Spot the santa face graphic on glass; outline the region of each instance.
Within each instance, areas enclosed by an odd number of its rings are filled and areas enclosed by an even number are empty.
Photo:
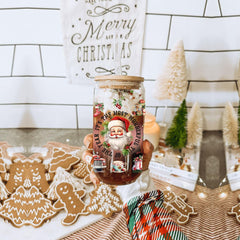
[[[114,150],[119,151],[123,150],[125,146],[131,143],[131,134],[128,130],[129,126],[129,122],[127,119],[120,117],[115,117],[109,122],[108,127],[108,132],[106,136],[105,141],[110,144],[111,148]]]

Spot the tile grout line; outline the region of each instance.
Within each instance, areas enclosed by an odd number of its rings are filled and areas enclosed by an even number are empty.
[[[224,82],[231,83],[229,82],[234,82],[237,80],[211,80],[205,81],[207,80],[189,80],[187,81],[191,82],[195,83],[193,82],[207,83],[220,83]]]
[[[238,98],[239,96],[240,98],[239,93],[238,80],[235,80],[236,87],[238,94]]]
[[[8,75],[3,75],[1,76],[0,74],[0,78],[11,78],[20,77],[25,78],[23,77],[40,78],[40,77],[47,78],[66,78],[66,76],[54,76],[44,75],[44,77],[41,75],[12,75],[14,76]],[[193,82],[210,83],[215,83],[230,82],[234,82],[237,80],[231,79],[227,80],[227,79],[223,80],[188,80],[188,82]],[[144,79],[144,82],[154,82],[157,80],[153,79]]]
[[[19,105],[33,105],[50,106],[73,106],[71,107],[85,106],[92,107],[92,105],[82,104],[64,104],[46,103],[0,103],[0,106]],[[167,106],[167,108],[173,108],[171,109],[179,108],[179,106],[178,106],[160,105],[158,106],[145,106],[148,108],[153,108],[157,109],[154,111],[156,111],[160,108],[165,108]],[[206,109],[222,109],[226,107],[224,106],[202,106],[199,108]],[[191,108],[193,106],[187,106],[187,108]]]
[[[13,76],[13,71],[15,59],[15,57],[16,45],[14,45],[13,54],[12,62],[11,71],[11,76]]]
[[[0,103],[0,105],[41,105],[45,106],[43,105],[50,106],[80,106],[91,107],[94,105],[88,104],[73,104],[75,103],[71,104],[51,103],[35,103],[24,102],[20,103]]]
[[[205,17],[206,10],[208,2],[208,0],[206,0],[204,8],[203,17]]]
[[[40,61],[41,62],[42,74],[43,78],[44,76],[44,71],[43,60],[42,55],[41,46],[39,45]]]
[[[56,10],[58,11],[62,9],[58,8],[51,8],[37,7],[17,7],[13,8],[0,8],[0,11],[11,10]]]
[[[198,82],[207,83],[211,83],[218,82],[216,83],[220,82],[218,83],[225,82],[234,82],[237,80],[231,79],[227,80],[227,79],[223,80],[188,80],[188,82]],[[144,79],[144,82],[153,82],[157,80],[154,79]]]
[[[171,15],[169,22],[168,36],[167,38],[166,51],[168,48],[169,42],[171,31],[172,20],[172,16]]]
[[[218,0],[218,4],[221,17],[223,16],[222,11],[220,0]]]
[[[156,106],[155,111],[155,117],[157,117],[158,106],[157,108]]]
[[[77,129],[79,129],[79,125],[78,112],[78,105],[74,105],[76,106],[76,125]]]
[[[30,46],[41,46],[39,47],[46,46],[59,47],[63,47],[63,45],[61,44],[45,44],[37,43],[39,44],[26,43],[22,43],[20,44],[0,44],[0,46]],[[227,49],[219,50],[205,50],[189,49],[185,49],[186,52],[196,52],[211,53],[228,52],[239,52],[240,50],[240,49],[235,49],[225,50]],[[149,50],[164,51],[170,51],[170,49],[166,48],[144,48],[143,46],[142,50],[145,51]],[[169,41],[169,39],[171,24],[172,21],[170,21],[169,26],[168,39]],[[167,43],[168,46],[168,41]]]
[[[189,81],[188,80],[187,89],[187,93],[188,93],[190,86],[191,82]]]
[[[198,50],[188,49],[184,49],[185,52],[191,52],[200,53],[198,52],[203,53],[217,53],[232,52],[239,52],[240,50],[240,49],[236,49],[224,50]],[[156,48],[145,48],[147,47],[141,49],[144,51],[144,50],[147,51],[169,51],[172,49]]]
[[[33,46],[40,46],[38,45],[44,46],[48,46],[59,47],[63,47],[63,44],[48,44],[34,43],[14,43],[10,44],[10,43],[8,44],[0,44],[0,46],[23,46],[27,45],[28,47],[28,45]]]
[[[31,78],[29,77],[34,78],[40,78],[38,77],[47,78],[66,78],[66,76],[50,76],[44,75],[46,76],[38,75],[6,75],[8,76],[4,75],[2,76],[0,76],[0,78],[14,78],[19,77],[24,78],[26,77]]]
[[[156,13],[146,13],[146,15],[151,15],[162,16],[166,16],[181,17],[199,18],[214,19],[221,18],[225,18],[240,17],[240,15],[233,15],[217,16],[209,16],[193,15],[176,14],[172,14],[168,13],[170,14]]]

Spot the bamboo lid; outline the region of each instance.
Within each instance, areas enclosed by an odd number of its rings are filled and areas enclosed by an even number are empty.
[[[129,89],[127,90],[134,89],[138,89],[140,85],[138,85],[144,81],[144,78],[138,76],[134,76],[116,75],[108,75],[106,76],[96,76],[95,79],[96,82],[99,82],[99,87],[102,88],[121,89]]]
[[[95,81],[105,81],[110,80],[117,81],[121,81],[138,82],[143,82],[144,80],[144,78],[138,76],[134,76],[118,75],[107,75],[105,76],[97,76],[95,77]]]

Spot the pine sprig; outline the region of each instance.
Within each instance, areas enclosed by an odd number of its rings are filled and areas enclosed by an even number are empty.
[[[106,122],[102,122],[104,123],[102,124],[104,128],[105,129],[100,132],[101,136],[105,136],[107,134],[108,130],[108,126],[109,122],[108,121],[104,121]]]
[[[134,130],[134,126],[133,125],[129,125],[128,129],[129,131],[133,131]]]
[[[122,152],[123,156],[127,156],[129,154],[129,150],[127,149],[123,149]]]
[[[186,146],[187,140],[187,128],[186,130],[187,122],[187,114],[186,101],[185,98],[177,111],[175,116],[174,117],[171,126],[168,130],[166,140],[165,138],[166,145],[170,146],[174,149],[178,149],[180,150],[184,147]]]

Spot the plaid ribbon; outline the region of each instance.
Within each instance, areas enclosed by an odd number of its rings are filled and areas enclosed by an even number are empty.
[[[170,215],[167,211],[163,206],[164,197],[163,193],[159,190],[155,190],[133,198],[129,201],[123,206],[123,210],[126,216],[128,228],[133,240],[187,240],[187,237],[182,233],[180,228],[173,220]]]

